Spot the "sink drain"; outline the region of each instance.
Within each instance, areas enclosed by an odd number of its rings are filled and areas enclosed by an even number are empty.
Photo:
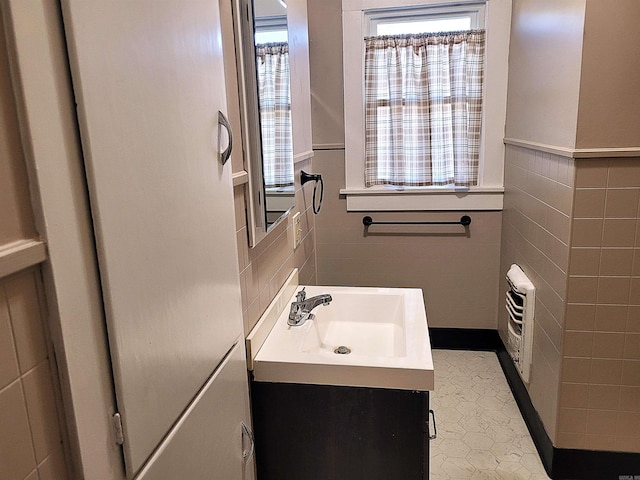
[[[334,349],[334,353],[337,354],[347,354],[351,353],[351,349],[346,346],[339,346]]]

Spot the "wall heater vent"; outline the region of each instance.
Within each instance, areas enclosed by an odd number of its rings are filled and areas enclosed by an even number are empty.
[[[505,306],[508,313],[508,334],[507,349],[517,368],[524,382],[528,383],[532,358],[533,340],[535,296],[535,287],[519,266],[513,264],[507,274],[509,289],[506,293]]]

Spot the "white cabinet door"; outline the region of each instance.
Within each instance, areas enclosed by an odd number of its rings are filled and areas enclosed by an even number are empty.
[[[218,3],[214,0],[63,0],[63,18],[68,43],[96,240],[118,407],[124,423],[124,454],[129,478],[139,470],[242,333],[241,305],[230,164],[223,168],[218,159],[218,110],[225,111],[224,75]],[[226,137],[223,133],[222,148],[226,147]]]
[[[228,480],[253,479],[253,459],[251,441],[247,437],[243,438],[242,421],[249,425],[247,374],[243,347],[240,342],[232,351],[221,367],[207,384],[194,403],[140,473],[135,480]],[[247,466],[243,454],[247,455]]]

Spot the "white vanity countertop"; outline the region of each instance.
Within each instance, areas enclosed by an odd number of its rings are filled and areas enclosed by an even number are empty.
[[[434,388],[433,363],[423,297],[420,289],[359,287],[305,286],[307,298],[328,293],[334,298],[331,304],[313,309],[316,317],[300,326],[288,326],[287,321],[291,302],[296,300],[295,293],[303,287],[296,285],[297,276],[295,271],[246,340],[249,362],[256,381],[334,385],[428,391]],[[352,350],[349,354],[336,354],[333,349],[344,344]]]

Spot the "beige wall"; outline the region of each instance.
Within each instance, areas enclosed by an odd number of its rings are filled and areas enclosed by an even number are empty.
[[[637,86],[640,81],[640,68],[636,60],[640,54],[640,34],[634,22],[640,15],[640,4],[635,0],[623,0],[612,3],[605,0],[573,0],[562,2],[550,0],[515,0],[513,4],[512,31],[510,48],[509,79],[506,137],[560,148],[579,149],[636,147],[640,145],[640,98],[637,94]]]
[[[576,148],[635,147],[640,146],[640,96],[637,89],[640,84],[640,30],[637,25],[637,21],[640,17],[640,3],[636,0],[616,0],[614,9],[610,0],[587,0],[578,115]]]
[[[506,137],[559,147],[574,148],[579,96],[583,30],[586,0],[513,0],[512,27],[509,60],[509,77]]]
[[[7,47],[5,40],[5,33],[0,17],[0,186],[0,219],[2,220],[0,230],[0,248],[4,245],[18,240],[32,238],[36,235],[29,195],[27,174],[18,125],[18,120],[11,80]]]
[[[559,448],[640,452],[640,435],[637,428],[628,428],[640,423],[640,159],[615,159],[575,160],[509,145],[506,158],[506,185],[501,272],[505,272],[511,263],[518,263],[536,286],[535,334],[531,380],[527,390],[554,445]],[[500,309],[499,330],[505,342],[506,314]],[[503,279],[500,292],[508,288]]]
[[[323,2],[309,2],[313,136],[315,152],[314,169],[323,175],[325,186],[324,206],[316,219],[318,284],[423,288],[430,327],[496,328],[497,308],[496,303],[500,245],[501,212],[474,212],[468,234],[462,226],[400,227],[372,227],[366,236],[362,222],[363,212],[346,212],[346,199],[339,197],[339,189],[345,187],[342,60],[342,37],[341,0],[332,0]],[[444,220],[459,219],[464,212],[404,213],[376,213],[371,215],[378,220]]]
[[[572,225],[572,232],[562,370],[557,447],[620,451],[640,452],[640,342],[640,158],[628,159],[605,159],[577,161],[575,198]]]
[[[566,283],[570,241],[574,170],[574,160],[528,149],[507,145],[505,167],[505,197],[500,274],[501,282],[499,302],[499,328],[502,339],[506,343],[507,316],[504,307],[504,293],[508,288],[504,277],[511,264],[518,264],[536,287],[535,319],[532,366],[528,391],[531,399],[542,420],[551,439],[555,439],[557,404],[562,358],[562,346],[566,297]]]
[[[468,230],[459,225],[406,227],[388,226],[372,226],[367,233],[362,223],[363,212],[346,212],[346,199],[338,196],[338,190],[344,187],[344,151],[317,151],[314,163],[315,169],[323,175],[326,190],[323,208],[316,220],[318,271],[318,284],[332,285],[422,288],[430,327],[438,327],[496,329],[497,325],[497,291],[500,248],[501,212],[471,212],[472,223]],[[425,221],[447,221],[459,219],[463,212],[402,213],[376,212],[372,214],[376,220]]]
[[[311,70],[311,96],[313,144],[314,149],[326,147],[333,148],[344,148],[344,123],[342,78],[343,74],[342,43],[342,7],[341,0],[326,0],[321,2],[308,1],[308,6],[310,17],[309,27]]]

